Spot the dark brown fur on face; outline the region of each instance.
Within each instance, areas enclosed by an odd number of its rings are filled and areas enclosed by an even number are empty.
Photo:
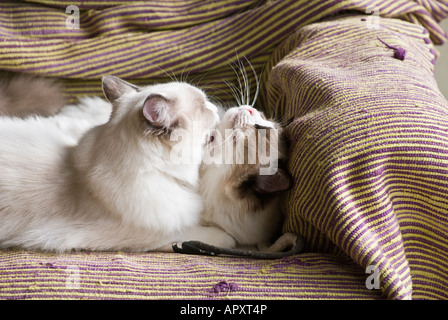
[[[50,116],[58,112],[61,107],[65,105],[65,99],[62,94],[62,84],[54,79],[25,74],[2,71],[0,73],[0,116],[20,117],[24,117],[32,115]]]
[[[267,238],[256,245],[260,248],[267,245],[266,240],[271,241],[279,235],[283,219],[279,206],[280,195],[290,187],[290,177],[284,166],[284,159],[286,158],[287,148],[286,142],[282,138],[282,129],[273,121],[275,125],[275,130],[271,130],[250,125],[243,129],[248,137],[244,142],[245,164],[232,164],[232,168],[231,173],[227,180],[228,194],[239,206],[247,215],[251,215],[254,219],[264,221],[263,232]],[[278,147],[278,167],[276,172],[271,175],[261,175],[259,170],[263,167],[268,167],[270,164],[262,164],[257,151],[254,165],[249,163],[249,148],[256,149],[260,146],[259,141],[260,137],[257,132],[260,130],[267,130],[266,140],[260,144],[265,145],[267,155],[271,155],[272,140],[276,140],[279,142],[273,147]]]
[[[234,109],[230,109],[224,117],[209,141],[207,152],[216,151],[217,158],[222,158],[222,162],[201,165],[201,192],[204,198],[205,208],[202,214],[202,220],[204,224],[220,227],[233,237],[240,246],[256,246],[261,248],[269,244],[280,232],[283,218],[280,206],[280,195],[289,188],[291,181],[285,166],[288,148],[287,143],[282,137],[282,128],[274,121],[265,122],[257,120],[256,124],[247,123],[243,124],[235,117]],[[232,130],[232,135],[226,137],[224,130]],[[253,116],[258,115],[253,108]],[[227,154],[230,160],[225,162]],[[278,151],[271,154],[274,149]],[[263,134],[260,130],[266,130]],[[257,149],[263,146],[263,150]]]
[[[240,139],[243,139],[244,147],[244,163],[240,164],[236,163],[235,157],[232,166],[231,174],[226,178],[227,194],[236,201],[246,202],[246,205],[249,211],[256,211],[264,209],[265,205],[278,196],[279,192],[286,190],[289,186],[290,178],[286,171],[282,167],[283,163],[282,158],[286,157],[287,147],[285,141],[279,141],[278,145],[279,167],[276,173],[272,175],[260,175],[260,168],[264,166],[260,162],[258,150],[259,140],[258,130],[263,128],[258,128],[248,124],[246,127],[238,129],[244,132],[244,136],[240,135]],[[271,138],[280,139],[283,131],[281,127],[277,123],[274,130],[267,130],[266,141],[264,142],[266,149],[266,154],[270,154],[271,150]],[[251,150],[256,150],[255,155],[255,161],[250,162],[251,157],[249,151],[251,145]],[[275,137],[271,137],[271,134],[276,135]],[[234,144],[238,143],[235,140]]]

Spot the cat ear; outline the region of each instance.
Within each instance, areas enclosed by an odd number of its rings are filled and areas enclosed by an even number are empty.
[[[159,94],[152,94],[146,98],[143,107],[143,115],[154,127],[159,128],[168,128],[172,125],[172,120],[170,115],[170,111],[173,106],[173,102]]]
[[[108,101],[112,103],[118,98],[124,94],[129,92],[136,91],[140,88],[119,78],[114,76],[104,76],[102,79],[102,86],[103,92]]]
[[[254,190],[259,193],[264,194],[272,193],[287,190],[290,186],[290,178],[288,174],[284,170],[279,168],[275,174],[269,175],[258,175],[253,186]]]

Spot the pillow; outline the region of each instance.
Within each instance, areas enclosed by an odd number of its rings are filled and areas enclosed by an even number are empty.
[[[287,39],[273,56],[281,56],[283,52],[289,52],[273,69],[269,75],[268,100],[276,117],[290,121],[285,131],[291,143],[289,168],[294,178],[294,185],[284,201],[286,213],[284,232],[298,232],[305,237],[308,251],[341,253],[349,256],[368,272],[377,272],[382,293],[389,299],[406,299],[422,297],[447,298],[448,272],[448,218],[448,104],[438,89],[433,76],[435,53],[427,31],[421,26],[394,19],[381,18],[379,30],[366,27],[365,16],[350,15],[307,26]]]

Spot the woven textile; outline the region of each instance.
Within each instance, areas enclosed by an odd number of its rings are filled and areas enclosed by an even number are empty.
[[[379,290],[367,290],[365,284],[366,275],[358,266],[346,258],[339,258],[328,255],[307,254],[275,261],[254,260],[214,257],[202,257],[162,253],[136,254],[119,252],[109,253],[74,253],[61,255],[26,252],[8,252],[0,254],[0,299],[84,299],[88,298],[103,299],[312,299],[316,298],[337,299],[382,299]]]
[[[448,104],[438,90],[433,75],[433,63],[437,55],[432,44],[442,44],[447,36],[436,23],[448,15],[448,2],[423,0],[365,1],[234,1],[230,0],[154,2],[114,1],[84,1],[80,8],[80,29],[67,29],[65,9],[72,1],[37,0],[32,2],[7,1],[0,3],[0,68],[62,78],[67,85],[66,95],[71,101],[82,95],[101,95],[100,76],[114,74],[136,83],[166,81],[173,76],[186,78],[207,88],[209,94],[224,103],[234,102],[224,81],[236,81],[231,62],[245,55],[263,81],[257,106],[287,124],[286,133],[291,143],[289,169],[295,180],[282,205],[286,216],[284,231],[298,232],[304,236],[308,253],[276,261],[202,257],[171,254],[77,253],[62,255],[11,250],[0,253],[0,299],[34,298],[230,298],[297,299],[301,298],[416,299],[448,299]],[[366,270],[372,267],[379,273],[379,290],[366,289]],[[364,15],[373,11],[382,17]],[[255,82],[248,68],[251,83]]]
[[[79,5],[79,29],[67,29],[67,19],[71,15],[65,13],[66,8],[75,2],[68,0],[39,0],[35,1],[1,1],[0,6],[0,36],[2,47],[0,54],[0,69],[20,71],[67,79],[67,99],[87,95],[102,95],[99,79],[106,74],[113,74],[139,84],[169,80],[168,75],[190,75],[189,80],[205,85],[212,90],[215,97],[225,102],[234,101],[224,80],[235,82],[234,72],[229,63],[242,56],[248,57],[259,75],[274,49],[293,32],[301,27],[342,11],[355,10],[362,13],[376,12],[384,17],[394,17],[422,24],[430,31],[430,36],[434,43],[439,44],[445,40],[446,34],[435,22],[446,15],[447,8],[446,1],[409,0],[353,1],[330,0],[296,1],[225,0],[205,1],[192,0],[136,2],[131,0],[115,1],[84,0]],[[254,83],[253,77],[248,69],[250,80]]]
[[[448,237],[448,105],[433,81],[432,61],[434,52],[423,28],[399,20],[381,19],[381,30],[366,29],[360,16],[306,26],[284,43],[285,48],[295,48],[270,73],[271,95],[268,100],[275,106],[277,115],[294,120],[286,129],[292,144],[290,170],[294,176],[295,185],[286,202],[287,219],[284,231],[296,231],[305,236],[309,251],[337,252],[341,250],[365,268],[375,265],[380,271],[382,289],[388,298],[410,298],[413,286],[415,296],[447,297],[448,279]],[[394,57],[394,51],[382,43],[407,50],[404,61]],[[287,83],[300,83],[300,87],[286,87]]]

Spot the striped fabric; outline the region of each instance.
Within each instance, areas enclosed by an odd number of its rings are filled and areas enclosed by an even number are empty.
[[[62,255],[18,251],[0,254],[0,298],[13,299],[82,299],[90,298],[101,299],[280,299],[312,299],[316,298],[339,299],[382,299],[378,290],[366,290],[364,272],[349,259],[320,254],[308,254],[272,261],[217,257],[201,257],[161,253],[139,254],[118,252],[110,253],[74,253]]]
[[[272,1],[246,0],[223,0],[205,1],[201,0],[155,1],[103,1],[85,0],[80,3],[79,29],[68,29],[66,23],[69,16],[64,9],[76,2],[69,0],[62,1],[38,0],[29,3],[20,1],[0,1],[0,36],[2,47],[0,54],[0,69],[39,74],[67,79],[67,96],[69,100],[85,95],[102,95],[98,79],[104,74],[111,74],[141,83],[149,83],[169,80],[166,74],[189,75],[191,80],[209,88],[217,98],[225,103],[234,101],[224,80],[234,81],[234,73],[229,63],[235,61],[237,56],[247,56],[259,75],[272,52],[288,35],[303,26],[344,10],[356,10],[362,13],[374,11],[386,17],[398,17],[412,22],[424,24],[430,31],[431,39],[437,44],[443,43],[446,35],[435,21],[446,14],[446,1],[417,1],[403,0],[375,1],[305,0]]]
[[[293,146],[289,169],[294,175],[295,185],[286,202],[287,218],[284,231],[298,231],[306,237],[309,251],[344,252],[366,270],[370,265],[379,268],[382,292],[389,298],[408,298],[415,297],[448,298],[448,111],[448,104],[435,85],[431,61],[435,56],[426,31],[420,26],[393,19],[382,19],[379,31],[365,28],[363,17],[357,15],[304,27],[277,49],[289,53],[270,73],[270,104],[275,106],[276,115],[295,120],[286,130]],[[394,58],[394,51],[378,40],[407,51],[404,61]],[[300,87],[287,88],[286,83],[300,83]]]
[[[101,95],[100,76],[114,74],[136,83],[167,81],[171,77],[185,78],[207,88],[207,92],[224,104],[234,103],[224,80],[236,81],[231,63],[244,55],[262,78],[261,96],[257,106],[287,124],[286,133],[291,142],[290,170],[295,182],[282,205],[286,215],[284,231],[298,232],[304,236],[308,253],[276,261],[202,257],[170,254],[74,253],[63,255],[12,250],[0,253],[0,299],[42,298],[108,298],[113,299],[156,298],[349,299],[448,299],[448,104],[438,90],[433,75],[433,63],[437,55],[432,44],[443,44],[447,35],[436,23],[448,15],[448,0],[385,0],[371,1],[289,0],[278,1],[234,0],[156,2],[85,0],[80,5],[80,29],[67,29],[65,8],[74,1],[36,0],[32,1],[4,1],[0,3],[0,69],[39,74],[63,79],[67,85],[66,94],[71,101],[82,95]],[[369,290],[366,270],[379,273],[378,289]],[[405,49],[404,60],[393,56],[398,48]],[[380,14],[382,18],[365,15],[372,12]]]

